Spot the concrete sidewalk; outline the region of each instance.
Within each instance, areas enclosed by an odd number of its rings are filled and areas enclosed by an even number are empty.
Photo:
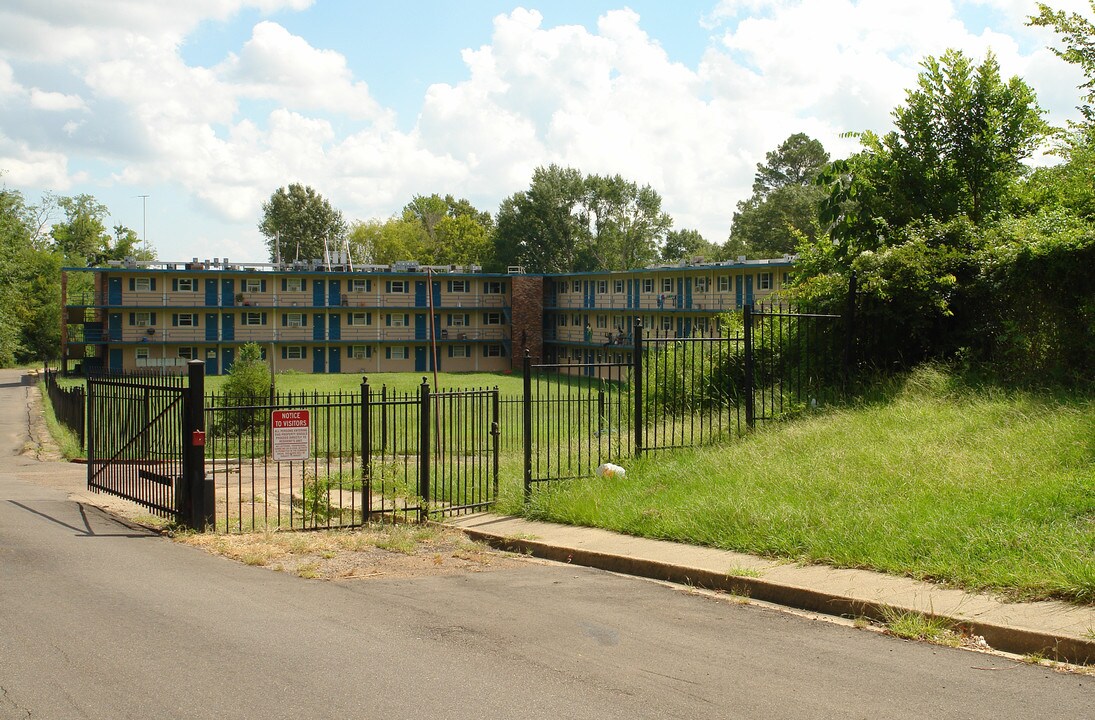
[[[629,536],[594,528],[576,527],[489,514],[479,514],[452,519],[447,524],[493,546],[555,560],[638,576],[730,592],[750,598],[832,615],[883,619],[888,614],[914,612],[948,619],[973,635],[980,635],[994,649],[1021,654],[1036,653],[1048,658],[1080,664],[1095,664],[1095,608],[1056,602],[1002,602],[986,594],[974,594],[901,577],[868,571],[776,562],[734,552]]]

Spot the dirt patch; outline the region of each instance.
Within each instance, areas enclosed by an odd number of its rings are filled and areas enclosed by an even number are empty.
[[[519,567],[528,561],[522,556],[497,551],[467,538],[462,532],[436,525],[405,525],[375,524],[352,530],[293,532],[265,532],[236,535],[201,534],[183,533],[176,536],[177,541],[250,565],[293,574],[306,579],[341,580],[368,578],[402,578],[458,574]]]

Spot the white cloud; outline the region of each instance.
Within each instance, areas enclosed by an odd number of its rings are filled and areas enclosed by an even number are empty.
[[[303,38],[293,35],[276,23],[267,21],[255,25],[251,38],[246,42],[238,56],[232,56],[216,70],[221,78],[236,85],[241,95],[254,98],[270,99],[300,108],[324,110],[343,114],[356,119],[375,118],[380,112],[379,105],[370,97],[366,83],[355,81],[343,55],[333,51],[314,48]]]
[[[77,95],[68,95],[63,93],[44,91],[33,87],[30,92],[30,103],[33,108],[42,110],[53,111],[87,110],[86,103]]]
[[[30,147],[25,143],[15,142],[0,133],[0,168],[3,172],[2,179],[5,184],[16,187],[37,187],[54,188],[62,191],[70,187],[70,178],[68,172],[66,156],[62,153],[38,151]]]

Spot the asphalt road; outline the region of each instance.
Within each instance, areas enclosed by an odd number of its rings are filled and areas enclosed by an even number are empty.
[[[25,390],[4,370],[0,383],[0,718],[552,718],[964,718],[1093,717],[1095,677],[1069,675],[992,656],[904,641],[584,568],[540,564],[463,576],[405,580],[311,581],[237,564],[129,527],[93,507],[78,504],[47,482],[51,467],[15,454],[25,441]]]

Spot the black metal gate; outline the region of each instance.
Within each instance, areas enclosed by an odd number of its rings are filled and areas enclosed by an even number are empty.
[[[137,503],[160,517],[173,518],[179,523],[200,529],[207,523],[209,513],[202,495],[206,492],[201,459],[204,425],[201,412],[201,395],[204,383],[203,363],[191,365],[189,376],[94,376],[87,379],[87,420],[88,490],[107,493]]]

